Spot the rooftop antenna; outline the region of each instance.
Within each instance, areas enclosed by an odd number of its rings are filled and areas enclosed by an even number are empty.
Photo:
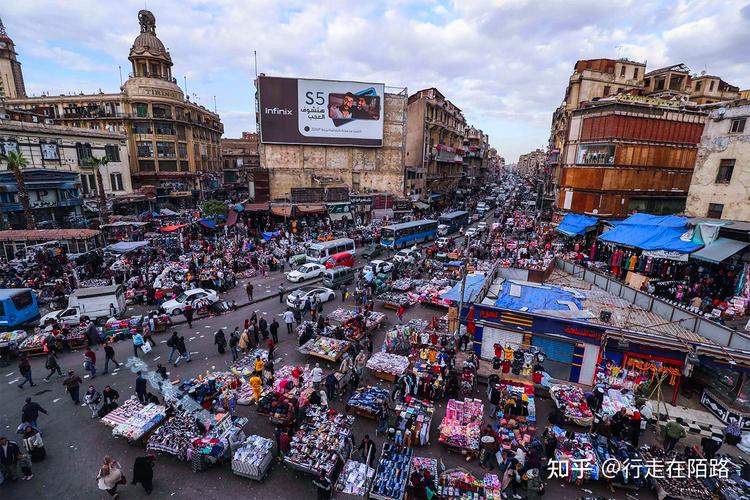
[[[217,113],[217,104],[216,95],[213,96],[214,102],[214,112]]]
[[[184,82],[185,94],[189,94],[187,86],[187,80],[186,76],[183,76]]]
[[[122,88],[123,83],[122,76],[122,72],[121,65],[118,65],[119,75],[120,81],[120,85]]]
[[[255,77],[257,81],[258,75],[258,71],[257,56],[257,52],[258,51],[254,50],[254,59],[255,73]]]

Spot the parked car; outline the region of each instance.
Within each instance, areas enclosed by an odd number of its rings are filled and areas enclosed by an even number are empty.
[[[365,272],[370,272],[374,274],[387,273],[391,272],[393,269],[393,264],[389,262],[381,260],[372,260],[364,269]]]
[[[330,269],[338,266],[353,267],[354,265],[354,257],[351,253],[347,252],[341,252],[330,256],[325,262],[325,267]]]
[[[176,316],[182,314],[187,304],[193,304],[199,300],[204,299],[212,304],[218,301],[219,297],[217,291],[210,289],[196,288],[185,291],[175,298],[163,303],[162,307],[167,315]]]
[[[286,306],[293,308],[301,308],[308,298],[312,299],[313,296],[317,297],[320,301],[325,302],[332,301],[335,297],[335,292],[331,288],[307,286],[294,291],[288,295],[286,302]]]
[[[382,254],[383,250],[382,246],[378,244],[369,244],[365,249],[361,251],[362,258],[369,260],[373,258],[377,257]]]
[[[393,259],[395,262],[404,263],[414,264],[419,257],[419,252],[415,249],[409,248],[400,250],[396,253]]]
[[[315,263],[307,263],[292,271],[286,273],[286,277],[289,281],[297,283],[298,282],[315,278],[320,277],[325,269],[325,266]]]
[[[487,222],[483,221],[481,221],[476,227],[477,231],[481,232],[485,232],[487,229]]]
[[[436,244],[439,249],[443,249],[447,247],[450,243],[452,239],[445,237],[441,237],[436,240]]]

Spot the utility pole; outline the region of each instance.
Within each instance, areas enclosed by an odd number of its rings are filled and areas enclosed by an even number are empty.
[[[462,308],[463,308],[465,290],[467,270],[467,260],[466,253],[468,253],[468,248],[471,240],[470,236],[466,236],[466,248],[465,253],[463,258],[461,288],[461,292],[460,296],[458,313],[456,325],[456,330],[454,333],[454,339],[460,331],[460,324]]]

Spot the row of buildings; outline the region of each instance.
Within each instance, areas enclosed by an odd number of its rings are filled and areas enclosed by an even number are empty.
[[[563,211],[621,217],[637,211],[659,214],[684,213],[688,216],[750,220],[750,206],[747,189],[750,185],[750,129],[746,125],[750,111],[750,91],[743,91],[716,76],[705,74],[695,75],[683,64],[647,71],[646,64],[625,59],[595,59],[578,61],[570,78],[562,105],[554,112],[546,160],[541,166],[534,155],[534,168],[528,174],[540,182],[540,190],[550,204]]]
[[[256,133],[244,133],[240,139],[224,138],[220,115],[192,101],[174,78],[172,57],[156,33],[156,19],[150,11],[142,10],[138,15],[140,30],[128,54],[132,70],[118,92],[108,93],[28,96],[14,44],[0,21],[0,153],[22,152],[29,162],[24,169],[36,222],[62,227],[80,220],[87,210],[99,211],[99,173],[109,212],[133,213],[166,205],[178,207],[194,203],[210,191],[212,197],[246,197],[257,203],[293,202],[311,195],[300,190],[323,192],[384,193],[392,199],[404,198],[428,203],[478,184],[500,160],[484,132],[467,124],[462,111],[436,89],[426,89],[409,96],[405,89],[386,93],[383,100],[383,142],[377,147],[325,146],[294,144],[264,144]],[[6,223],[23,227],[23,218],[13,175],[0,172],[0,206]],[[107,158],[106,168],[94,167],[92,158]]]

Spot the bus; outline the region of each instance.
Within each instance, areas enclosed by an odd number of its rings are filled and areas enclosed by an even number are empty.
[[[435,239],[437,232],[438,221],[434,220],[427,219],[403,223],[381,227],[381,235],[380,244],[385,247],[394,248],[398,249],[416,244],[422,242]]]
[[[462,227],[468,226],[469,222],[469,212],[461,210],[463,211],[456,211],[441,215],[438,220],[440,224],[438,227],[438,236],[446,236],[457,231]]]
[[[325,261],[332,255],[343,252],[348,252],[355,256],[356,250],[354,240],[347,238],[343,238],[324,242],[317,242],[310,244],[306,252],[305,261],[307,263],[312,263],[325,264]]]
[[[0,330],[12,330],[40,317],[39,309],[34,291],[28,288],[22,288],[18,289],[0,289]]]

